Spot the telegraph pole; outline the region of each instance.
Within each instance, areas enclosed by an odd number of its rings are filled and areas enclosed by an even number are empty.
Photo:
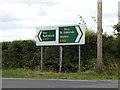
[[[97,5],[97,60],[98,68],[98,72],[101,72],[103,63],[102,52],[102,35],[103,31],[102,26],[102,0],[98,0]]]
[[[118,24],[120,24],[120,0],[118,3]]]

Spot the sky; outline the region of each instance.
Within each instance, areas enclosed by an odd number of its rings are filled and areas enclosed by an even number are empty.
[[[97,20],[97,0],[0,0],[0,41],[5,41],[22,40],[26,40],[28,39],[35,40],[36,31],[36,27],[43,26],[65,25],[74,24],[78,24],[81,22],[78,15],[81,15],[84,19],[87,24],[88,27],[92,29],[96,32],[97,30],[97,24],[93,21],[91,17],[95,17]],[[114,29],[113,31],[112,25],[115,25],[118,21],[118,16],[117,18],[118,12],[118,4],[119,0],[103,0],[103,32],[109,34],[109,35],[113,34]]]

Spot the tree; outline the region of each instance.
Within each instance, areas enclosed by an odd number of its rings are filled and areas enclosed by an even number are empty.
[[[119,35],[120,33],[120,24],[119,23],[113,26],[114,30],[115,28],[114,32],[117,31],[117,35]]]

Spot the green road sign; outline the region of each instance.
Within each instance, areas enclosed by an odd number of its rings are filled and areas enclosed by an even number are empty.
[[[81,24],[82,25],[75,25],[59,26],[49,26],[37,27],[36,30],[37,28],[36,32],[37,36],[36,34],[36,44],[37,46],[41,46],[56,45],[76,45],[85,44],[85,26]]]
[[[40,42],[47,41],[55,41],[56,39],[56,30],[43,30],[45,31],[41,30],[40,30],[38,34],[38,38]]]
[[[79,26],[68,26],[64,27],[59,27],[59,43],[79,43],[80,40],[83,35],[83,34]]]

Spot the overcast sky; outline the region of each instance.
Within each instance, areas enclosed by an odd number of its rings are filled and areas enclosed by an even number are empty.
[[[80,21],[78,14],[82,16],[85,20],[87,24],[88,27],[94,29],[96,32],[96,25],[92,19],[91,20],[92,15],[93,17],[97,17],[97,0],[0,0],[0,41],[8,41],[24,39],[30,39],[35,40],[36,31],[36,27],[39,26],[61,25],[73,24],[77,24],[81,22]],[[111,26],[117,23],[118,22],[117,18],[118,8],[118,1],[120,0],[103,0],[103,27],[104,33],[111,34],[113,34],[113,30]]]

